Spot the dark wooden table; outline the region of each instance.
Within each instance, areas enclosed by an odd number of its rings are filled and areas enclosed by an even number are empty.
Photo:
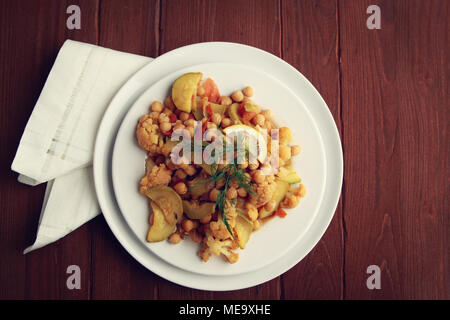
[[[206,298],[223,299],[385,299],[450,298],[449,141],[449,0],[307,0],[303,1],[283,0],[202,1],[192,0],[79,0],[2,0],[0,6],[0,116],[1,121],[0,150],[1,172],[0,195],[0,298],[39,299],[202,299]],[[166,281],[144,268],[123,249],[101,215],[56,243],[26,255],[21,254],[23,249],[34,241],[45,186],[29,187],[18,183],[10,167],[23,130],[58,51],[65,39],[79,40],[123,51],[154,57],[186,44],[208,41],[229,41],[252,45],[277,55],[301,71],[316,87],[327,102],[339,129],[344,149],[345,173],[341,199],[332,222],[323,238],[306,258],[285,274],[259,286],[234,292],[210,292],[188,289]],[[71,263],[81,267],[82,285],[81,290],[68,290],[66,269]],[[81,30],[68,30],[66,9],[72,3],[81,7]],[[368,30],[366,8],[374,3],[381,8],[381,30]],[[381,290],[369,290],[366,285],[368,265],[378,265],[381,269]]]

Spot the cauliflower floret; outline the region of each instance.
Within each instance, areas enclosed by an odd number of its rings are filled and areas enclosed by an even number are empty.
[[[226,226],[220,216],[218,220],[219,221],[214,221],[210,222],[209,226],[211,231],[215,238],[222,240],[230,238],[231,236]]]
[[[152,187],[160,185],[166,185],[170,184],[172,171],[166,168],[165,164],[162,164],[158,166],[153,166],[151,170],[141,179],[140,184],[141,185],[140,190],[140,194],[145,194],[146,191]]]
[[[209,224],[209,228],[215,238],[222,240],[226,239],[231,238],[231,235],[223,220],[222,221],[222,216],[220,212],[218,216],[218,221],[211,221]],[[231,229],[233,229],[235,225],[236,221],[237,212],[234,206],[227,204],[227,207],[225,209],[225,213],[226,219]]]
[[[271,200],[274,192],[275,192],[276,188],[276,184],[275,182],[271,182],[266,180],[261,184],[254,184],[252,188],[254,192],[255,193],[250,195],[250,202],[258,208],[264,205],[269,201]]]
[[[222,240],[222,241],[214,238],[212,235],[208,234],[203,241],[203,246],[201,250],[200,250],[198,254],[202,259],[202,260],[206,262],[212,254],[219,256],[222,254],[227,260],[229,263],[233,263],[237,262],[239,258],[238,254],[232,251],[233,250],[238,248],[237,242],[230,240],[232,239]]]
[[[288,208],[286,209],[295,208],[299,203],[301,198],[305,196],[306,192],[306,187],[302,184],[301,183],[298,187],[290,191],[289,192],[280,204],[281,209],[282,208]]]
[[[296,197],[295,195],[289,194],[283,199],[284,200],[280,203],[280,207],[289,209],[294,208],[298,205],[300,201],[300,197]]]
[[[159,128],[157,124],[149,115],[143,115],[140,119],[136,131],[136,135],[139,145],[144,149],[149,151],[153,153],[157,153],[159,146],[158,146],[161,134],[159,131]]]
[[[208,247],[204,244],[203,243],[202,249],[198,252],[198,256],[205,262],[207,262],[211,256],[212,255],[211,252]]]

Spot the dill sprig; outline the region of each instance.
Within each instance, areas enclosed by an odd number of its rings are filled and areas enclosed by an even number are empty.
[[[216,182],[220,180],[225,179],[224,188],[220,190],[216,200],[216,208],[220,211],[223,221],[229,232],[234,240],[234,235],[226,217],[225,209],[227,208],[227,205],[234,205],[235,201],[226,198],[226,194],[232,179],[236,180],[239,187],[244,188],[249,194],[256,195],[252,189],[252,183],[250,178],[246,176],[244,170],[239,168],[239,166],[234,162],[226,165],[222,168],[215,167],[213,174],[208,178],[203,181],[199,182],[199,184]]]
[[[227,199],[226,193],[232,180],[235,180],[240,188],[242,188],[252,195],[257,195],[252,189],[252,185],[251,178],[246,175],[244,170],[240,168],[237,163],[237,159],[234,159],[232,163],[227,164],[220,169],[216,163],[211,164],[211,176],[204,180],[199,182],[190,188],[194,188],[205,183],[214,183],[223,179],[225,180],[223,189],[219,191],[215,204],[220,213],[221,213],[222,219],[233,239],[235,238],[226,216],[225,212],[228,206],[236,204],[236,200]],[[226,152],[234,152],[234,143],[228,143],[224,137],[223,139],[223,143]],[[248,159],[249,149],[246,145],[244,156]],[[202,142],[202,152],[208,145],[208,143]]]
[[[227,175],[225,179],[225,183],[224,188],[223,190],[219,191],[219,193],[216,200],[216,206],[220,212],[222,217],[222,221],[223,221],[233,239],[235,239],[234,235],[230,226],[227,219],[226,215],[225,210],[227,206],[228,200],[226,197],[226,191],[227,191],[230,180],[230,175]]]

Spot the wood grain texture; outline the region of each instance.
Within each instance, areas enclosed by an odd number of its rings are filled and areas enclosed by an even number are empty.
[[[342,119],[344,131],[345,169],[345,183],[343,208],[347,234],[345,251],[346,298],[387,299],[448,298],[449,288],[449,272],[448,159],[448,26],[449,1],[340,1],[339,14],[342,69]],[[365,283],[367,276],[366,267],[373,264],[378,265],[382,268],[382,290],[367,290]],[[378,4],[381,9],[381,30],[368,30],[364,24],[368,15],[363,14],[370,4]]]
[[[283,59],[295,67],[307,77],[318,90],[327,103],[340,130],[340,116],[339,85],[337,7],[336,0],[320,1],[300,1],[282,0],[282,36]],[[342,208],[339,206],[325,235],[312,251],[304,260],[282,276],[282,283],[284,291],[284,299],[341,299],[343,294],[343,247]]]
[[[272,0],[247,0],[243,1],[237,0],[220,1],[214,0],[179,0],[175,1],[167,0],[161,2],[161,21],[160,28],[161,54],[181,46],[194,43],[210,41],[227,41],[251,45],[267,51],[276,55],[280,55],[281,36],[279,14],[279,4]]]
[[[49,6],[47,1],[4,1],[0,10],[1,38],[1,64],[2,68],[1,83],[1,122],[2,126],[1,145],[1,163],[0,206],[2,214],[0,226],[0,246],[6,258],[0,260],[0,298],[24,298],[37,299],[56,298],[85,299],[89,297],[90,267],[90,234],[85,226],[54,244],[24,256],[21,251],[34,242],[45,186],[44,184],[33,188],[17,183],[17,175],[9,170],[23,130],[60,47],[66,38],[95,43],[97,39],[96,16],[97,1],[70,1],[71,4],[88,5],[93,9],[84,13],[84,32],[69,31],[66,27],[66,9],[68,5],[66,1],[55,1]],[[78,264],[82,271],[82,289],[73,291],[66,290],[66,268],[72,264]]]
[[[303,0],[151,0],[9,0],[0,2],[0,129],[0,249],[3,255],[0,261],[0,299],[236,299],[448,299],[450,294],[450,248],[449,185],[448,101],[449,77],[449,2],[445,0]],[[230,292],[212,292],[188,289],[166,281],[143,267],[124,250],[100,216],[55,243],[24,256],[21,251],[34,241],[45,186],[29,187],[18,183],[10,167],[23,130],[58,51],[65,39],[73,39],[132,53],[154,57],[184,45],[206,41],[231,41],[255,46],[281,57],[302,72],[324,97],[337,124],[343,144],[345,165],[344,185],[341,200],[332,222],[324,236],[309,255],[284,275],[256,287]],[[72,264],[80,265],[82,273],[82,290],[66,290],[66,267]],[[66,29],[66,8],[73,3],[79,5],[82,13],[82,30]],[[374,263],[382,268],[382,290],[368,290],[366,268]],[[366,29],[367,7],[376,3],[381,9],[381,30]]]

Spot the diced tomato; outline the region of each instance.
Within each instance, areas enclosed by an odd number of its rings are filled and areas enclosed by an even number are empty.
[[[173,113],[172,113],[169,115],[169,119],[171,123],[175,123],[177,120],[177,116]]]
[[[214,112],[213,111],[211,104],[208,104],[206,107],[207,115],[209,119],[211,118]]]
[[[276,215],[282,218],[286,217],[287,213],[281,208],[279,208],[275,211],[275,215]]]
[[[211,78],[207,78],[203,84],[203,89],[204,87],[205,93],[203,96],[209,97],[208,98],[209,101],[214,103],[218,103],[220,99],[220,93],[218,88],[216,84]]]
[[[245,104],[243,103],[241,103],[238,108],[237,110],[240,116],[244,116],[242,115],[244,114],[246,110],[245,109]]]
[[[194,115],[190,113],[188,119],[192,119],[195,120],[195,119]]]
[[[162,132],[163,135],[170,137],[172,135],[173,129],[170,129],[170,130],[166,132]]]
[[[256,113],[252,112],[244,112],[242,116],[242,122],[245,124],[250,125],[250,121],[256,116]]]

